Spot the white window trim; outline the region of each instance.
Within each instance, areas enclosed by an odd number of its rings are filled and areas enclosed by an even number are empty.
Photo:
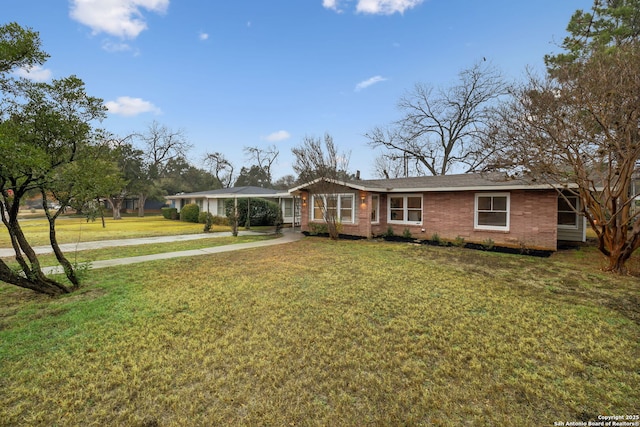
[[[350,196],[352,201],[351,202],[351,221],[342,223],[355,224],[356,207],[355,205],[356,195],[353,193],[339,193],[337,194],[314,194],[311,196],[310,215],[310,221],[326,221],[323,210],[323,218],[315,218],[315,201],[317,197],[321,197],[323,200],[323,206],[326,206],[326,200],[327,196],[337,197],[337,207],[336,205],[337,213],[337,221],[342,222],[340,214],[342,207],[342,196]]]
[[[424,218],[424,199],[423,194],[409,193],[411,194],[387,194],[387,223],[395,224],[422,225]],[[408,218],[408,197],[420,197],[421,201],[421,221],[408,221],[404,220],[400,221],[396,220],[391,220],[391,197],[403,197],[403,218]]]
[[[474,218],[474,229],[481,230],[510,231],[510,193],[475,193]],[[482,225],[478,224],[478,201],[479,197],[506,197],[506,226],[496,226]]]
[[[282,201],[281,206],[282,214],[283,218],[292,218],[294,215],[294,204],[293,199],[283,198]],[[289,210],[291,214],[286,215],[287,208],[287,204],[290,204]]]
[[[376,219],[370,222],[373,224],[379,224],[380,222],[380,196],[379,194],[375,194],[371,196],[372,204],[372,209],[375,209],[376,215]],[[375,204],[373,201],[374,195],[377,199],[377,201]]]
[[[557,227],[563,229],[573,230],[577,230],[579,228],[580,220],[578,212],[579,212],[580,208],[580,200],[578,196],[565,196],[568,199],[575,198],[576,200],[576,204],[575,204],[577,212],[572,210],[570,211],[557,211],[560,212],[572,212],[575,216],[575,221],[576,219],[575,225],[573,225],[557,224]],[[559,196],[559,198],[562,198],[563,196]]]

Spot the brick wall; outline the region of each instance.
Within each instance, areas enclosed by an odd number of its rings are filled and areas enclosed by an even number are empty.
[[[356,236],[371,237],[386,234],[390,227],[395,235],[403,235],[407,228],[412,236],[419,239],[430,239],[436,234],[443,240],[453,241],[458,237],[464,238],[466,243],[482,243],[490,239],[497,245],[512,247],[524,247],[532,249],[557,250],[557,193],[553,190],[510,190],[510,231],[480,230],[474,229],[475,194],[481,192],[444,192],[424,193],[423,202],[423,225],[387,224],[387,195],[380,194],[378,223],[371,223],[372,194],[368,192],[355,192],[356,223],[352,224],[343,224],[342,233]],[[309,231],[309,213],[311,196],[306,190],[300,194],[304,200],[301,219],[302,231]]]
[[[493,240],[496,245],[514,247],[526,247],[532,249],[557,250],[557,193],[553,190],[517,190],[510,192],[510,222],[509,231],[481,230],[474,229],[475,192],[464,192],[430,193],[425,195],[423,206],[423,228],[428,239],[436,232],[441,239],[454,240],[458,236],[464,238],[465,242],[480,243],[489,239]]]

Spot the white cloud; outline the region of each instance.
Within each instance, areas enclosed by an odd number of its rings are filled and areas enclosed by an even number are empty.
[[[113,42],[110,40],[104,40],[102,44],[102,48],[106,51],[111,53],[120,52],[132,51],[133,50],[131,46],[129,44],[125,43],[117,42]]]
[[[21,77],[37,82],[44,82],[49,80],[52,78],[52,74],[51,70],[42,68],[41,66],[34,66],[27,68],[21,68],[15,71],[15,74]]]
[[[276,142],[285,140],[290,138],[291,137],[290,133],[284,130],[281,130],[270,134],[265,137],[262,138],[270,142]]]
[[[423,0],[357,0],[356,13],[388,15],[396,13],[403,13],[407,10],[416,7],[425,1]],[[334,10],[339,13],[343,11],[339,8],[339,3],[347,0],[323,0],[323,7]]]
[[[339,13],[343,12],[339,9],[338,4],[338,0],[323,0],[323,7],[328,8],[326,9],[331,9]]]
[[[387,80],[388,79],[381,76],[375,76],[368,79],[358,83],[355,88],[355,91],[360,91],[369,87],[373,85]]]
[[[199,39],[203,41],[207,40],[209,38],[209,34],[208,33],[200,32],[199,35]]]
[[[120,97],[115,101],[109,101],[105,103],[105,105],[110,113],[126,116],[133,116],[144,113],[151,112],[156,114],[160,114],[161,110],[151,103],[140,98],[133,98],[126,96]]]
[[[95,35],[102,32],[118,37],[132,39],[136,37],[148,27],[141,11],[143,9],[157,13],[165,13],[168,7],[170,0],[71,0],[71,7],[70,16],[75,20],[90,27]]]

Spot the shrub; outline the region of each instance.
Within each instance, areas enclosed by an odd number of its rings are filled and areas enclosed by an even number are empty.
[[[458,235],[452,243],[454,246],[459,247],[463,247],[465,244],[465,240],[463,237],[459,236]]]
[[[394,232],[392,226],[388,226],[385,236],[388,237],[392,237],[394,236]]]
[[[237,199],[238,211],[238,216],[237,220],[239,225],[264,226],[276,226],[283,222],[280,206],[275,202],[265,199],[255,198],[247,199]],[[225,211],[229,222],[233,221],[234,199],[229,199],[225,201]]]
[[[430,241],[434,244],[440,246],[442,242],[440,236],[436,233],[434,233],[431,237]]]
[[[483,249],[490,251],[490,250],[494,249],[495,245],[495,243],[491,238],[487,238],[489,239],[484,240],[482,244]]]
[[[205,224],[208,216],[212,216],[212,214],[208,212],[202,211],[203,212],[199,212],[198,219],[198,223],[203,224]]]
[[[326,234],[328,233],[328,228],[326,224],[324,223],[309,223],[309,234],[313,235]]]
[[[163,207],[162,209],[161,207],[161,212],[164,218],[174,220],[178,219],[178,213],[176,208],[170,207]]]
[[[185,222],[189,222],[198,223],[199,217],[199,206],[196,204],[188,204],[183,206],[180,212],[180,220]]]
[[[212,224],[215,225],[227,226],[229,225],[229,221],[228,218],[221,216],[214,215],[213,217],[212,215]]]
[[[403,231],[403,237],[406,239],[411,239],[412,237],[412,236],[411,232],[409,228],[405,228]]]
[[[203,231],[206,232],[210,232],[213,225],[213,215],[209,212],[201,212],[199,215],[198,222],[205,225],[204,226]]]

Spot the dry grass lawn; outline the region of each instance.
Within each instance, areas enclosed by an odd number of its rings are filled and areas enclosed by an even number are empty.
[[[552,425],[556,421],[595,420],[599,414],[636,414],[640,407],[640,283],[636,277],[617,277],[598,271],[599,257],[591,250],[583,249],[540,258],[393,243],[308,238],[299,242],[276,247],[92,271],[89,283],[77,293],[52,300],[0,284],[0,425],[123,425],[132,426],[233,425],[339,426],[386,425]]]
[[[195,234],[203,232],[203,224],[168,220],[160,216],[149,215],[145,217],[132,217],[126,216],[119,220],[114,220],[106,217],[106,227],[103,228],[100,219],[89,223],[85,218],[70,216],[64,216],[56,221],[56,232],[58,239],[58,243],[71,243],[118,239],[185,234]],[[34,218],[20,220],[22,229],[32,246],[49,245],[48,224],[47,220],[43,218]],[[0,229],[0,248],[11,248],[11,243],[7,229],[3,225]],[[230,231],[229,226],[214,226],[212,231]]]

